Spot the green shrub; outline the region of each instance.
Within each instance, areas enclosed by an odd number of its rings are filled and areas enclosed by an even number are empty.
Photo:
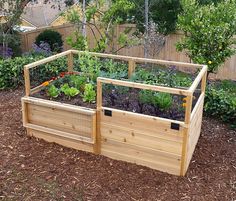
[[[219,118],[225,122],[230,123],[235,129],[236,127],[236,98],[235,94],[231,93],[228,92],[222,89],[218,89],[213,86],[209,86],[206,92],[205,102],[205,106],[204,109],[207,115]]]
[[[236,33],[236,0],[226,0],[216,4],[208,4],[203,6],[198,4],[197,0],[182,0],[183,12],[179,15],[178,20],[178,28],[184,32],[184,38],[176,44],[177,50],[186,52],[189,57],[191,58],[194,63],[204,64],[208,65],[208,74],[211,73],[217,72],[218,68],[224,63],[226,59],[235,54],[235,49],[234,45],[236,42],[234,36]]]
[[[0,60],[0,89],[11,88],[13,88],[23,84],[24,83],[23,70],[23,66],[25,65],[33,62],[40,59],[40,57],[35,58],[31,57],[16,57],[12,59],[10,59]]]
[[[19,87],[19,86],[23,85],[24,81],[24,75],[23,69],[24,65],[26,65],[36,61],[45,58],[42,56],[23,56],[21,57],[17,57],[10,59],[0,59],[0,89],[11,88]],[[54,61],[30,70],[31,83],[34,84],[34,82],[39,82],[38,84],[46,80],[48,80],[62,72],[66,70],[67,64],[66,58],[60,58]]]
[[[63,42],[61,34],[55,31],[51,30],[46,30],[44,31],[37,36],[36,41],[35,43],[39,46],[41,42],[45,42],[49,44],[52,51],[55,52],[61,52],[63,44]]]

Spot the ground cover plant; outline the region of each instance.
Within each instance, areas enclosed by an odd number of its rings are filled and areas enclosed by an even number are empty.
[[[211,116],[216,117],[228,123],[234,128],[236,128],[236,82],[227,80],[220,82],[214,82],[210,84],[209,85],[206,92],[205,104],[205,108],[204,108],[207,115]]]

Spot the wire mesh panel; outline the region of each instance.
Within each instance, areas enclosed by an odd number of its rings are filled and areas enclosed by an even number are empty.
[[[109,85],[103,85],[103,106],[106,107],[137,113],[148,115],[165,118],[176,120],[180,120],[180,121],[184,120],[185,108],[183,104],[183,100],[184,96],[180,95],[175,95],[167,93],[151,91],[152,90],[139,89],[128,87]]]

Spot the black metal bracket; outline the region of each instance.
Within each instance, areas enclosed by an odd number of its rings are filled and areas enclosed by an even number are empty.
[[[180,125],[176,123],[173,123],[172,121],[171,125],[171,129],[178,130],[180,130]]]
[[[112,116],[112,111],[110,110],[104,110],[104,115],[107,116]]]

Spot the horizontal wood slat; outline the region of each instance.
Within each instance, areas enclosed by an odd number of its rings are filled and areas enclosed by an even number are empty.
[[[180,168],[180,158],[179,156],[166,153],[158,151],[159,150],[150,149],[146,147],[131,145],[125,143],[121,143],[114,140],[109,139],[105,141],[102,141],[101,150],[101,154],[112,158],[117,159],[123,160],[150,167],[166,172],[168,172],[174,174],[179,174]]]
[[[52,142],[57,143],[66,147],[73,148],[79,150],[90,152],[94,152],[94,145],[89,143],[85,143],[83,142],[74,140],[67,137],[63,137],[55,135],[50,134],[50,133],[39,130],[31,129],[32,128],[27,128],[27,131],[28,135],[33,136],[37,138],[43,139],[48,142]]]
[[[109,157],[139,164],[157,169],[162,171],[166,171],[172,174],[179,174],[182,149],[183,129],[181,126],[179,131],[171,129],[171,121],[163,121],[143,115],[116,110],[111,109],[112,113],[112,116],[105,116],[103,107],[101,114],[101,120],[100,124],[101,130],[101,154]]]

